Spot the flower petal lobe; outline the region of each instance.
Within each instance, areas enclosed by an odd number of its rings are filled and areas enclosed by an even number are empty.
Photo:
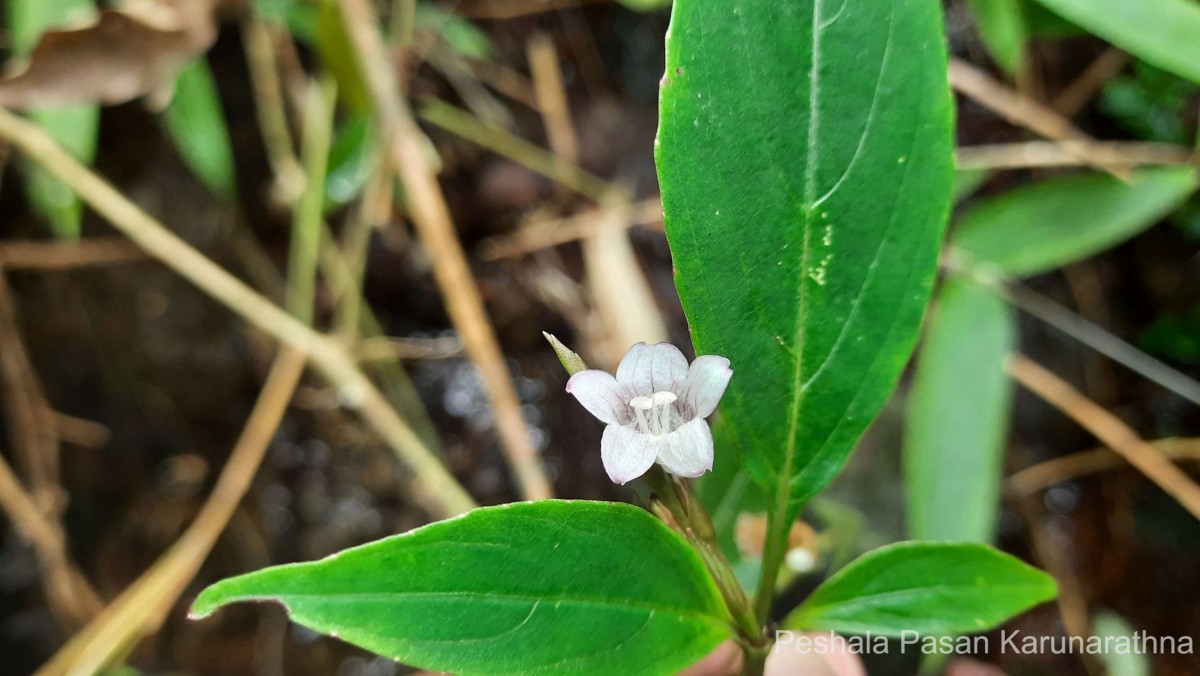
[[[701,355],[691,364],[683,390],[683,397],[697,418],[706,418],[714,412],[723,394],[732,375],[729,359],[713,355]]]
[[[628,403],[624,397],[624,390],[612,375],[604,371],[589,369],[574,374],[567,382],[566,391],[574,396],[595,417],[608,424],[623,424],[629,420]]]
[[[638,434],[628,427],[609,425],[604,432],[601,444],[601,458],[606,471],[613,482],[622,485],[633,479],[640,477],[654,464],[656,457],[655,448],[649,436]]]
[[[698,477],[712,469],[714,453],[711,431],[706,421],[701,418],[696,418],[669,434],[658,438],[657,460],[668,471],[679,476],[691,478]]]

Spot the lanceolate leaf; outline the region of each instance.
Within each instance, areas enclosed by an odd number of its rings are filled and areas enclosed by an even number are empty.
[[[93,0],[59,0],[53,3],[42,0],[11,0],[7,4],[7,15],[14,52],[27,58],[46,29],[56,28],[88,16],[94,8]],[[57,237],[78,238],[81,229],[82,205],[75,193],[60,181],[39,168],[31,164],[26,167],[27,192],[34,209],[46,218]],[[99,123],[99,109],[93,105],[75,105],[61,108],[33,110],[29,115],[60,144],[78,159],[89,165],[95,157]]]
[[[1003,365],[1015,342],[1015,324],[1009,304],[992,291],[967,278],[951,277],[942,284],[919,354],[914,385],[907,403],[904,455],[908,533],[915,539],[991,542],[997,521],[1003,453],[1013,389]]]
[[[1194,81],[1200,81],[1200,5],[1196,0],[1140,0],[1133,2],[1126,0],[1036,0],[1052,11],[1141,58],[1162,68]]]
[[[969,0],[969,6],[973,14],[981,36],[989,52],[999,65],[1010,75],[1016,75],[1022,67],[1029,37],[1025,22],[1022,0]]]
[[[219,582],[200,593],[192,613],[202,618],[224,604],[245,600],[277,600],[287,607],[293,621],[405,663],[454,674],[671,674],[702,657],[730,634],[728,614],[714,584],[693,550],[678,536],[644,511],[624,504],[550,500],[478,509],[459,517],[339,553],[318,562],[280,566]]]
[[[722,406],[752,477],[767,489],[778,517],[795,511],[834,477],[870,420],[885,401],[911,351],[933,279],[951,189],[951,115],[939,4],[933,0],[795,0],[675,1],[662,89],[657,157],[667,231],[677,271],[676,280],[698,352],[728,356],[735,372]]]
[[[788,628],[806,630],[820,629],[851,633],[868,633],[896,637],[909,630],[928,635],[945,635],[986,630],[1031,607],[1055,597],[1057,589],[1053,578],[1011,556],[982,545],[941,543],[905,542],[877,549],[859,558],[821,585],[784,623]]]
[[[228,200],[236,198],[236,178],[232,147],[214,78],[205,60],[201,57],[182,69],[176,79],[176,88],[171,102],[165,113],[167,128],[182,157],[191,169],[216,196]]]
[[[953,243],[971,262],[989,264],[1010,275],[1019,276],[1038,274],[1093,255],[1150,227],[1178,206],[1197,189],[1196,170],[1187,166],[1141,170],[1127,183],[1111,176],[1098,174],[1080,175],[1050,180],[1016,190],[980,204],[964,215],[953,237]]]

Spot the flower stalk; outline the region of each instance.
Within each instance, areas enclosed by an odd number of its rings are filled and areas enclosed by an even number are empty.
[[[762,651],[764,658],[769,645],[754,611],[754,607],[721,549],[710,516],[687,483],[656,466],[643,475],[653,494],[650,501],[658,500],[671,519],[666,519],[656,510],[652,510],[667,524],[682,534],[698,553],[712,576],[733,618],[740,637],[739,643],[746,653],[747,665],[751,663],[754,653]]]
[[[755,608],[722,551],[710,516],[684,477],[698,476],[712,467],[712,439],[704,419],[713,412],[731,374],[726,359],[709,355],[697,359],[690,370],[676,348],[663,344],[655,346],[634,345],[615,378],[605,373],[588,369],[585,361],[550,334],[544,334],[572,379],[567,388],[596,416],[610,425],[606,430],[605,464],[611,478],[619,484],[641,475],[652,492],[647,501],[649,511],[686,539],[700,557],[712,577],[732,617],[745,658],[744,674],[761,674],[771,644],[755,612]],[[639,442],[653,451],[633,465],[609,455],[614,448],[625,454]],[[636,438],[617,446],[610,443],[619,433]],[[676,433],[682,428],[704,431],[690,439]]]

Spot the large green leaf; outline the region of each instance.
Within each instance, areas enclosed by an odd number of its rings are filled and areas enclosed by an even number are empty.
[[[1088,174],[1050,180],[1015,190],[978,205],[964,215],[953,237],[953,243],[971,262],[991,264],[1006,274],[1017,276],[1037,274],[1098,253],[1148,228],[1181,204],[1197,188],[1196,171],[1188,166],[1142,170],[1127,183],[1108,175]]]
[[[670,674],[695,661],[731,635],[727,612],[714,584],[695,553],[678,536],[644,511],[625,504],[550,500],[477,509],[463,516],[338,553],[321,561],[275,567],[220,582],[201,592],[192,609],[199,618],[232,601],[273,599],[285,604],[294,621],[399,661],[454,674]]]
[[[1035,605],[1053,598],[1058,593],[1053,578],[1009,555],[979,544],[906,542],[877,549],[861,557],[825,582],[783,622],[787,628],[805,630],[820,629],[851,633],[871,633],[884,636],[899,636],[906,631],[929,635],[946,635],[987,630]]]
[[[967,278],[951,277],[943,284],[922,344],[913,387],[907,404],[904,452],[908,532],[915,539],[990,542],[995,535],[1004,447],[1013,386],[1004,370],[1004,361],[1015,346],[1015,325],[1010,306],[994,292]]]
[[[236,198],[236,175],[232,146],[215,81],[205,60],[200,57],[182,69],[176,79],[175,91],[171,102],[165,113],[165,122],[171,137],[182,157],[191,169],[216,196],[228,200]]]
[[[676,281],[698,352],[728,356],[735,371],[722,405],[751,475],[771,495],[773,513],[785,520],[835,476],[862,432],[886,399],[910,353],[929,294],[951,190],[951,113],[939,4],[933,0],[734,0],[730,1],[678,0],[674,5],[662,91],[657,156],[666,226],[677,272]]]
[[[1194,0],[1036,0],[1052,11],[1141,58],[1160,67],[1200,83],[1200,16],[1200,2]]]
[[[92,0],[11,0],[5,5],[14,53],[23,56],[30,54],[45,31],[52,28],[60,28],[90,14],[95,8]],[[65,238],[74,238],[80,235],[83,205],[73,191],[56,178],[30,163],[24,167],[27,181],[26,190],[34,210],[45,217],[56,235]],[[64,107],[39,109],[30,112],[30,118],[36,122],[67,151],[86,164],[90,164],[95,157],[99,125],[99,108],[93,105],[76,105]]]

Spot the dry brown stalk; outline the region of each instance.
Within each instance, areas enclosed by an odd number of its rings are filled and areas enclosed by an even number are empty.
[[[552,497],[551,487],[524,419],[510,374],[487,315],[478,287],[457,236],[449,209],[433,168],[428,160],[425,137],[417,126],[397,85],[389,56],[381,37],[373,7],[366,0],[344,0],[339,6],[354,51],[373,101],[379,134],[394,155],[398,176],[404,186],[410,213],[415,227],[434,263],[433,270],[450,316],[463,341],[467,353],[483,378],[504,450],[514,473],[519,491],[527,500]]]
[[[248,420],[212,492],[187,530],[156,562],[82,630],[70,639],[36,674],[43,676],[98,672],[131,647],[144,635],[157,631],[169,611],[195,576],[249,488],[300,380],[306,361],[305,352],[285,346],[277,356]]]
[[[318,371],[338,389],[344,401],[380,434],[399,459],[413,471],[412,484],[415,500],[436,517],[455,515],[476,506],[473,500],[357,366],[354,360],[339,343],[305,325],[211,261],[58,146],[47,134],[35,125],[0,108],[0,138],[6,139],[50,173],[68,185],[91,207],[137,245],[265,333],[307,354]]]
[[[1090,154],[1092,138],[1077,128],[1065,117],[1048,107],[999,82],[975,66],[956,58],[951,58],[949,66],[950,83],[954,89],[1012,123],[1026,128],[1051,140],[1083,142],[1068,149],[1078,154],[1083,162],[1123,178],[1127,176],[1127,170],[1105,163],[1105,158],[1095,157]]]
[[[1174,498],[1194,516],[1200,520],[1200,486],[1156,448],[1143,440],[1125,423],[1083,395],[1068,383],[1035,362],[1021,355],[1014,355],[1007,364],[1008,372],[1015,380],[1079,424],[1116,452],[1153,482]]]
[[[961,170],[994,170],[1076,166],[1100,162],[1105,166],[1186,165],[1197,161],[1191,148],[1169,144],[1133,142],[1033,141],[1020,143],[960,147],[955,151],[956,167]]]
[[[1129,464],[1122,456],[1108,448],[1098,448],[1051,459],[1036,464],[1014,473],[1004,481],[1004,492],[1015,497],[1023,497],[1079,477],[1125,467]],[[1172,461],[1200,462],[1200,439],[1164,439],[1147,442]]]
[[[123,238],[111,237],[97,237],[73,241],[45,240],[12,240],[0,243],[0,265],[12,271],[31,270],[59,270],[130,263],[148,260],[148,256],[140,249]]]

